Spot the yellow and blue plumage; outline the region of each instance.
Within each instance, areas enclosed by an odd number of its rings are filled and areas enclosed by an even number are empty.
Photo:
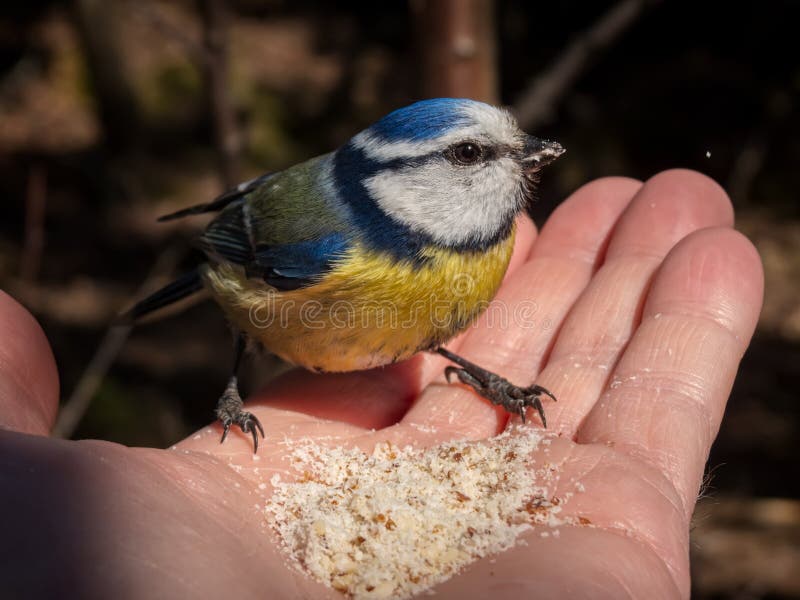
[[[291,363],[317,371],[350,371],[370,368],[406,359],[419,351],[443,344],[470,324],[496,293],[510,258],[514,237],[513,232],[485,252],[457,252],[430,247],[423,249],[424,263],[396,262],[359,244],[349,248],[315,284],[278,293],[269,284],[249,280],[242,271],[227,264],[205,267],[203,274],[205,282],[236,328],[261,343],[274,354]]]
[[[446,370],[492,401],[524,416],[528,405],[536,408],[544,420],[539,395],[550,393],[540,387],[520,388],[440,347],[470,324],[494,297],[508,265],[514,241],[514,219],[526,204],[539,169],[564,152],[560,145],[523,134],[507,111],[464,99],[435,99],[417,103],[391,113],[335,151],[275,174],[268,174],[241,185],[212,202],[180,211],[163,219],[219,210],[199,240],[209,262],[136,305],[129,314],[138,317],[205,287],[224,310],[235,330],[291,363],[316,371],[346,371],[364,369],[403,360],[422,350],[436,350],[460,366]],[[242,409],[235,372],[216,410],[226,433],[232,424],[252,434],[256,448],[261,427],[256,418]]]

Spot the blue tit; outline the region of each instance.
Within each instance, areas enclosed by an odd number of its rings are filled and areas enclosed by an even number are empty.
[[[453,375],[490,401],[524,417],[527,407],[535,407],[546,427],[540,396],[553,394],[538,385],[521,388],[441,347],[472,323],[493,297],[507,269],[515,238],[515,218],[530,200],[540,169],[565,152],[561,145],[524,134],[508,111],[467,99],[440,98],[421,101],[394,111],[356,135],[336,150],[279,172],[266,174],[240,185],[211,202],[161,217],[161,221],[208,212],[218,212],[198,240],[209,261],[134,306],[127,315],[135,319],[205,288],[223,309],[238,337],[235,371],[215,410],[223,426],[222,442],[233,424],[252,436],[256,451],[263,428],[256,417],[243,409],[236,373],[246,339],[253,341],[288,362],[319,373],[367,369],[404,360],[421,351],[436,351],[458,365],[446,368],[448,382]]]

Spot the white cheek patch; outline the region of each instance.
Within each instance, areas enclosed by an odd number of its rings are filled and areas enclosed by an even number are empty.
[[[443,159],[420,166],[394,171],[384,171],[366,180],[366,188],[384,212],[414,230],[422,231],[444,245],[457,245],[472,241],[485,241],[491,239],[519,209],[521,200],[519,167],[510,159],[498,159],[489,164],[473,168],[456,168]]]

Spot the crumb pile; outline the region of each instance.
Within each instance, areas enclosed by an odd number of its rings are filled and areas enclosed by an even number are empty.
[[[299,482],[282,482],[277,474],[272,481],[276,491],[266,507],[269,520],[278,533],[288,553],[301,568],[329,586],[356,598],[407,598],[445,580],[476,559],[512,547],[520,533],[531,528],[531,523],[560,524],[558,500],[548,500],[548,489],[534,486],[534,479],[541,482],[543,473],[551,472],[547,465],[536,475],[529,455],[544,441],[538,432],[525,429],[480,442],[456,442],[425,449],[399,448],[386,443],[378,444],[371,455],[356,449],[328,448],[310,442],[301,445],[292,453],[293,466],[303,475]]]

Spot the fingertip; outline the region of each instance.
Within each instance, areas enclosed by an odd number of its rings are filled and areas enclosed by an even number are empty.
[[[710,177],[698,171],[682,168],[675,168],[663,171],[650,178],[645,184],[658,188],[663,193],[677,197],[688,196],[707,201],[709,210],[714,210],[721,221],[726,225],[733,225],[734,219],[734,212],[732,203],[726,191],[720,184]]]
[[[59,388],[57,371],[52,351],[44,333],[38,323],[28,311],[9,295],[0,290],[0,427],[31,434],[47,435],[52,427],[58,407]]]
[[[693,232],[678,243],[667,256],[650,292],[644,308],[644,316],[670,311],[679,311],[688,315],[709,318],[729,330],[738,338],[749,340],[759,316],[763,300],[764,286],[763,266],[758,252],[750,240],[740,232],[726,227],[711,227]]]
[[[657,174],[646,181],[626,211],[609,243],[608,256],[630,255],[642,253],[649,254],[654,247],[671,247],[692,231],[711,226],[733,226],[733,209],[730,199],[722,187],[709,177],[698,172],[686,169],[671,169]]]
[[[611,199],[621,196],[629,196],[637,191],[643,185],[642,181],[634,178],[623,176],[607,176],[598,178],[580,186],[572,195],[578,199],[585,196],[590,198]]]

